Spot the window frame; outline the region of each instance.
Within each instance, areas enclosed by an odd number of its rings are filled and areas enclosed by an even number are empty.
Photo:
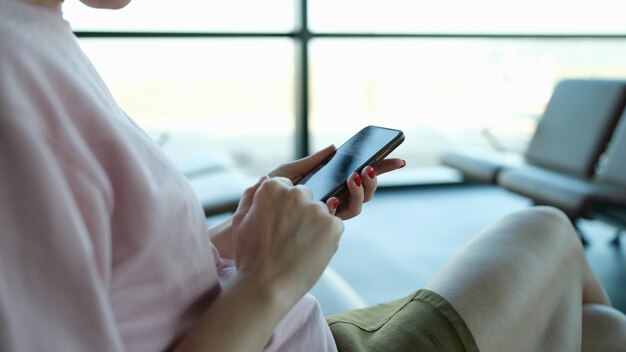
[[[339,39],[362,38],[372,39],[401,38],[431,38],[435,39],[456,38],[533,39],[558,39],[569,40],[592,39],[611,39],[622,40],[626,39],[626,34],[590,34],[578,33],[556,34],[540,33],[524,34],[517,33],[513,34],[455,33],[395,33],[333,32],[312,32],[309,26],[308,15],[308,0],[296,0],[295,29],[287,32],[232,32],[210,31],[186,32],[154,31],[86,31],[78,30],[73,32],[79,38],[133,38],[152,39],[177,38],[288,38],[294,41],[295,47],[295,62],[294,93],[295,120],[294,157],[299,158],[310,154],[309,110],[310,96],[310,76],[309,53],[310,42],[315,39]]]

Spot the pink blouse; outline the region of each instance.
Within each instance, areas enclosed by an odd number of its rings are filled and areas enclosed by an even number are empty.
[[[84,55],[61,11],[10,0],[0,0],[0,351],[162,351],[173,345],[194,323],[221,291],[221,285],[235,274],[233,266],[222,259],[209,240],[202,210],[187,182],[150,138],[128,118],[116,103],[89,61]],[[335,351],[335,345],[316,300],[307,294],[276,328],[265,350]]]

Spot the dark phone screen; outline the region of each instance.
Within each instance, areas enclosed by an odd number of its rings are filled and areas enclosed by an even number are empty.
[[[349,176],[355,171],[364,166],[377,153],[402,133],[400,131],[376,127],[374,126],[368,126],[362,130],[341,146],[331,158],[326,163],[319,166],[299,182],[312,190],[314,199],[321,200],[331,192],[344,183]]]

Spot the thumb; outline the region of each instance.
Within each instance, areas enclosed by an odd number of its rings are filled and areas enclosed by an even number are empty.
[[[336,147],[333,145],[329,145],[329,146],[319,151],[318,151],[311,155],[301,159],[294,163],[298,163],[299,170],[302,174],[306,174],[315,168],[319,164],[329,157],[336,151]]]
[[[295,184],[302,177],[307,174],[327,158],[333,154],[336,150],[335,145],[331,145],[309,156],[284,164],[269,174],[270,177],[282,176],[290,179]]]

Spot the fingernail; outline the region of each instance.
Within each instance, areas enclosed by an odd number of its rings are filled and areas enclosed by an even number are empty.
[[[263,181],[268,178],[270,178],[266,175],[262,175],[258,180],[257,182],[259,182]]]
[[[402,160],[402,166],[400,167],[405,167],[406,165],[406,161],[404,160]]]
[[[355,173],[354,182],[358,188],[359,187],[360,187],[362,183],[362,181],[360,175],[357,173]]]
[[[335,198],[334,198],[331,203],[331,206],[333,210],[338,208],[339,204],[339,199]]]
[[[376,175],[374,168],[370,166],[368,166],[368,168],[366,172],[368,176],[372,179],[374,179]]]

